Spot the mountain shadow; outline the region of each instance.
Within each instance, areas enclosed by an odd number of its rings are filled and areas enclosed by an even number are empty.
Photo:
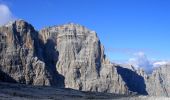
[[[135,72],[129,69],[118,66],[116,66],[118,74],[121,75],[122,78],[128,87],[130,91],[135,92],[142,95],[148,95],[148,94],[146,90],[146,85],[143,77],[139,75]]]
[[[46,43],[44,45],[44,57],[45,63],[48,68],[47,68],[50,73],[52,76],[52,86],[55,86],[60,88],[64,88],[65,86],[65,77],[57,72],[56,66],[58,59],[59,54],[57,50],[55,49],[56,45],[56,42],[52,39],[48,39]]]
[[[4,82],[17,83],[17,81],[7,74],[1,70],[0,71],[0,82]]]

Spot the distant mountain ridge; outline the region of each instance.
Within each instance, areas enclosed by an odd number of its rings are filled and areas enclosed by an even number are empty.
[[[120,65],[113,64],[105,57],[104,50],[104,46],[100,42],[95,31],[92,31],[83,26],[76,24],[71,23],[57,26],[49,27],[43,29],[37,32],[32,25],[23,20],[17,20],[9,24],[1,27],[0,28],[0,81],[15,82],[24,84],[48,86],[52,86],[66,88],[70,88],[85,91],[105,92],[110,93],[125,94],[129,94],[134,92],[143,95],[170,96],[170,75],[169,71],[170,69],[170,65],[166,65],[162,67],[156,69],[151,75],[147,75],[143,70],[136,70],[130,67],[124,67]]]

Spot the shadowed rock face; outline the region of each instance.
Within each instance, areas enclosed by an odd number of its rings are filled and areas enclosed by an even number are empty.
[[[40,32],[35,31],[32,25],[22,20],[18,20],[14,22],[4,26],[0,27],[0,80],[2,81],[24,83],[22,84],[40,85],[44,85],[69,88],[86,91],[106,92],[111,93],[128,94],[131,92],[135,92],[139,94],[148,95],[160,95],[169,96],[170,91],[169,86],[170,75],[168,71],[170,67],[166,66],[158,69],[153,72],[152,75],[146,75],[144,71],[125,68],[118,65],[112,64],[109,60],[105,58],[104,49],[99,40],[97,36],[96,32],[90,30],[80,25],[71,23],[63,25],[50,27],[42,29]]]
[[[124,67],[117,66],[118,75],[119,74],[120,74],[127,85],[130,91],[131,91],[144,95],[148,95],[147,91],[146,90],[146,86],[144,78],[134,71],[131,70],[127,68],[122,68]]]
[[[0,82],[6,82],[13,83],[17,83],[16,80],[15,80],[7,74],[3,72],[0,70]]]
[[[170,68],[170,64],[161,66],[153,71],[151,74],[147,75],[142,69],[136,70],[135,70],[132,68],[126,68],[118,66],[117,68],[118,74],[120,74],[123,80],[124,80],[130,91],[137,92],[139,94],[154,96],[165,96],[170,97],[170,72],[169,74]]]

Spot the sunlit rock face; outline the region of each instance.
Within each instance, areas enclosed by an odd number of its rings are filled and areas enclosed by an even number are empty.
[[[71,88],[79,90],[88,91],[104,92],[125,94],[129,93],[128,89],[121,77],[117,72],[115,65],[110,63],[105,57],[104,52],[104,48],[101,44],[97,36],[96,32],[90,30],[80,25],[71,23],[63,25],[50,27],[43,29],[39,32],[34,30],[33,26],[23,20],[17,20],[8,24],[4,26],[0,27],[0,62],[0,80],[2,81],[24,83],[22,84],[41,85],[46,85],[51,86]]]
[[[50,76],[46,69],[45,64],[43,61],[42,50],[40,42],[38,36],[38,32],[36,32],[32,26],[26,22],[22,20],[18,20],[14,22],[0,28],[0,70],[4,72],[8,76],[12,78],[17,82],[26,84],[41,85],[50,85]],[[7,77],[1,76],[5,78]]]
[[[161,66],[154,70],[152,74],[148,76],[148,79],[145,79],[146,84],[147,86],[146,90],[147,90],[149,95],[160,96],[166,96],[170,97],[170,71],[169,73],[170,69],[170,65],[166,64],[168,65],[165,65]]]
[[[97,36],[96,32],[89,30],[83,26],[76,24],[71,23],[63,25],[51,27],[43,29],[40,33],[44,42],[47,43],[50,41],[54,44],[53,50],[59,55],[56,59],[56,69],[65,79],[64,81],[65,87],[70,88],[87,91],[109,92],[114,93],[128,93],[127,87],[126,86],[119,75],[118,74],[116,69],[113,64],[112,64],[107,60],[105,58],[104,52],[104,48],[101,44]],[[51,58],[55,58],[49,53],[47,53],[47,57]]]
[[[170,69],[170,65],[166,65],[158,68],[154,70],[152,74],[146,74],[144,70],[140,69],[136,70],[132,65],[124,66],[120,65],[111,63],[105,56],[104,51],[104,47],[101,43],[95,31],[92,31],[83,26],[76,24],[71,23],[57,26],[49,27],[43,29],[39,31],[39,32],[35,30],[33,26],[23,20],[18,20],[8,24],[4,26],[0,27],[0,81],[11,82],[24,83],[22,84],[40,85],[53,86],[61,88],[70,88],[78,90],[102,92],[124,94],[135,93],[143,95],[166,96],[170,96],[170,75],[169,71]]]

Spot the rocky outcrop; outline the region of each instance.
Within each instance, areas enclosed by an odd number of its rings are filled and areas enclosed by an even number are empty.
[[[124,66],[111,63],[105,56],[104,51],[104,46],[100,42],[95,31],[92,31],[80,25],[71,23],[68,24],[50,27],[45,28],[38,32],[34,29],[32,25],[22,20],[18,20],[1,27],[0,28],[0,81],[11,82],[16,82],[25,84],[38,85],[43,85],[70,88],[78,90],[87,91],[104,92],[111,93],[124,94],[135,93],[144,95],[165,96],[170,96],[170,80],[170,75],[168,71],[170,70],[170,66],[169,65],[156,69],[151,75],[147,75],[142,69],[137,70],[131,65]]]
[[[146,90],[147,90],[149,95],[158,96],[166,96],[170,97],[170,71],[169,73],[170,69],[170,65],[164,65],[160,67],[153,71],[154,72],[150,75],[149,75],[147,79],[145,79],[146,85]]]
[[[113,93],[128,93],[128,90],[126,86],[117,72],[116,67],[107,60],[106,59],[104,53],[104,48],[101,44],[97,36],[96,32],[88,30],[88,29],[80,25],[79,25],[71,23],[63,25],[51,27],[43,29],[40,33],[44,42],[44,44],[47,44],[48,50],[53,43],[53,46],[51,49],[55,53],[51,54],[47,52],[47,56],[49,61],[47,62],[53,62],[53,60],[55,60],[56,64],[56,68],[59,74],[60,74],[65,77],[65,81],[64,83],[66,88],[71,88],[86,91],[110,92]],[[58,57],[54,56],[58,54]],[[51,58],[55,58],[56,59],[49,59]]]
[[[19,20],[2,27],[0,27],[0,70],[4,73],[13,78],[17,82],[25,84],[40,85],[50,85],[50,76],[49,72],[48,72],[44,62],[43,63],[43,58],[41,44],[39,40],[39,36],[38,32],[34,30],[33,26],[22,20]]]
[[[97,36],[96,32],[89,30],[83,26],[76,24],[72,23],[58,26],[49,27],[44,29],[39,32],[35,31],[32,25],[22,20],[18,20],[8,24],[0,28],[0,62],[1,60],[0,69],[1,81],[8,81],[16,82],[25,84],[38,85],[45,85],[61,87],[71,88],[79,90],[88,91],[106,92],[126,94],[129,93],[128,89],[123,81],[121,77],[117,72],[115,65],[110,63],[105,57],[104,52],[104,48],[101,44]],[[8,80],[6,79],[8,75]]]
[[[128,87],[130,91],[135,92],[139,94],[154,96],[165,96],[170,97],[170,79],[170,75],[169,71],[170,69],[170,65],[168,64],[166,65],[164,65],[157,68],[150,74],[146,74],[144,70],[140,69],[136,70],[130,67],[122,67],[118,66],[117,68],[118,72],[121,76]]]

